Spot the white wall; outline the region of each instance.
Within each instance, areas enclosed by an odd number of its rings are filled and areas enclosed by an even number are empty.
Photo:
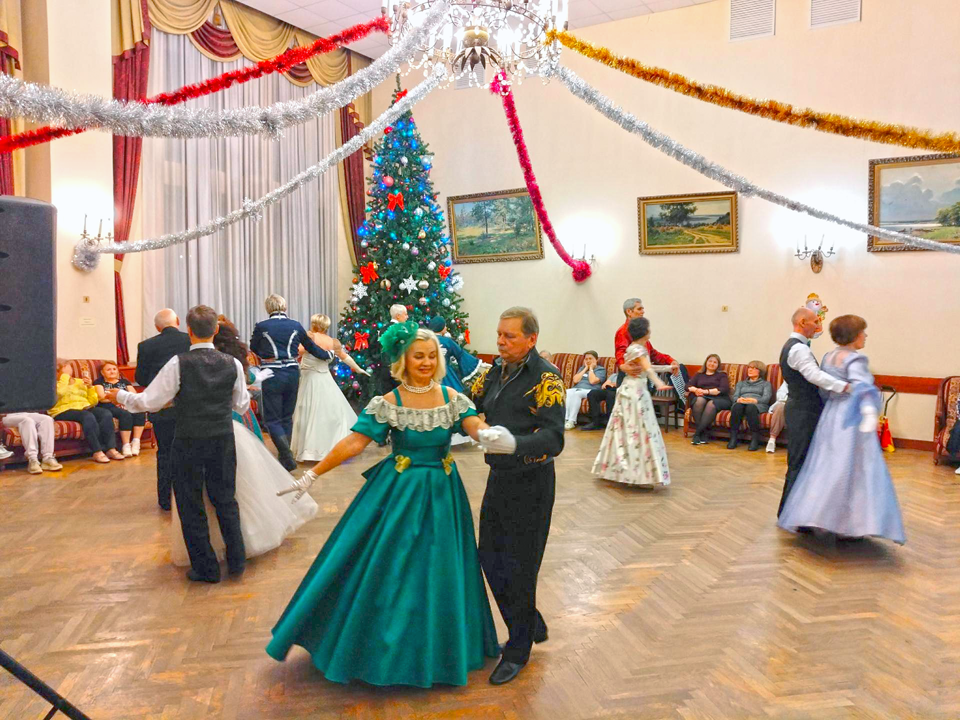
[[[104,218],[104,234],[113,227],[112,140],[108,133],[88,132],[50,143],[51,202],[57,207],[58,226],[57,231],[57,354],[64,358],[116,358],[114,284],[114,265],[112,256],[104,256],[98,268],[89,274],[77,270],[71,263],[75,244],[83,228],[84,214],[89,214],[88,229],[95,234],[99,218]],[[46,0],[49,48],[49,81],[52,86],[108,97],[112,96],[111,21],[109,3]]]
[[[775,361],[789,328],[788,317],[810,292],[818,292],[833,316],[850,312],[870,320],[868,353],[877,374],[936,376],[955,373],[960,340],[949,330],[955,322],[954,293],[960,258],[942,253],[866,253],[866,237],[753,199],[740,198],[740,251],[737,255],[639,256],[636,197],[721,190],[720,186],[645,145],[566,92],[560,84],[529,79],[516,90],[518,112],[549,213],[566,248],[580,255],[584,245],[599,258],[592,278],[577,286],[545,237],[545,260],[460,266],[476,350],[493,352],[497,315],[505,305],[528,304],[538,311],[542,328],[540,347],[554,351],[596,350],[611,355],[613,332],[622,321],[621,300],[639,294],[652,322],[654,347],[697,365],[709,351],[732,361]],[[960,94],[945,89],[960,87],[960,2],[931,0],[921,3],[873,0],[864,3],[863,22],[816,30],[807,29],[809,0],[779,0],[776,37],[731,43],[726,40],[728,1],[715,2],[584,29],[577,33],[590,41],[703,82],[717,83],[748,95],[857,116],[947,130],[960,128]],[[917,152],[777,124],[699,102],[623,75],[565,50],[561,61],[649,124],[760,185],[852,219],[866,221],[868,160]],[[433,178],[441,197],[524,186],[499,100],[482,91],[445,89],[432,95],[413,111],[424,138],[436,155]],[[901,437],[930,439],[934,398],[910,396],[898,399],[893,414],[894,433]],[[798,239],[823,236],[838,249],[819,275],[792,256]],[[387,105],[391,83],[386,83],[374,97],[377,113]],[[828,336],[814,342],[818,355],[830,348]]]

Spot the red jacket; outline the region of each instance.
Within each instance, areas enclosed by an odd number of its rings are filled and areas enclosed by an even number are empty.
[[[616,371],[620,373],[620,365],[623,365],[625,352],[631,341],[628,331],[629,319],[617,331],[615,337],[615,347]],[[652,344],[648,340],[646,347],[652,365],[672,365],[675,361],[671,356],[661,353],[653,348]]]

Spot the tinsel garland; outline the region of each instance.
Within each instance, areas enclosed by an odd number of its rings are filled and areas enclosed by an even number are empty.
[[[359,41],[374,31],[389,32],[389,21],[382,16],[371,21],[353,26],[326,38],[319,38],[310,45],[291,48],[273,58],[261,61],[252,66],[223,73],[217,77],[183,87],[173,92],[160,94],[143,100],[142,104],[176,105],[191,99],[221,91],[235,84],[242,84],[262,76],[278,72],[284,72],[314,56],[331,52],[343,46]],[[9,153],[19,149],[47,142],[51,140],[84,132],[84,129],[78,129],[47,126],[18,134],[0,137],[0,154]]]
[[[491,83],[489,91],[500,96],[511,134],[514,142],[528,192],[541,226],[557,253],[565,263],[573,269],[572,274],[576,282],[584,282],[591,274],[591,267],[586,261],[572,259],[559,241],[546,210],[538,184],[531,163],[516,109],[511,87],[504,72],[500,71]]]
[[[738,94],[719,86],[702,84],[665,69],[646,65],[634,59],[616,55],[608,49],[590,44],[565,31],[549,30],[545,42],[558,41],[572,50],[626,74],[705,102],[783,123],[839,135],[858,138],[875,142],[943,152],[960,152],[960,135],[953,132],[937,133],[910,126],[859,119],[839,114],[819,112],[808,108],[799,108],[774,100],[761,100]]]
[[[247,218],[262,219],[264,208],[274,204],[325,172],[359,149],[375,135],[381,132],[446,79],[445,66],[437,65],[431,74],[411,91],[400,101],[394,104],[359,133],[316,164],[297,175],[283,185],[256,200],[246,199],[240,208],[192,229],[148,239],[100,245],[94,241],[79,241],[75,248],[73,262],[77,268],[88,271],[93,270],[99,262],[99,255],[104,253],[121,254],[140,252],[164,248],[213,234]]]
[[[638,136],[650,145],[703,175],[745,195],[758,197],[791,210],[888,240],[919,248],[956,253],[960,253],[960,246],[924,239],[866,224],[854,222],[796,201],[756,185],[680,144],[614,104],[611,100],[566,68],[560,65],[546,70],[547,76],[557,76],[571,93],[626,130]]]
[[[442,0],[425,13],[424,21],[368,67],[331,86],[321,89],[302,99],[278,103],[265,107],[248,107],[217,111],[148,105],[137,102],[123,103],[102,97],[70,93],[60,89],[28,83],[0,73],[0,116],[25,118],[35,122],[56,122],[69,128],[102,128],[115,134],[126,136],[155,136],[180,138],[237,136],[263,133],[277,138],[285,127],[306,122],[341,108],[378,85],[414,55],[418,47],[424,46],[430,34],[444,19],[451,0]]]

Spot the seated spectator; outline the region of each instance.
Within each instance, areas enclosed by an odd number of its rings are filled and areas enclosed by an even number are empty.
[[[585,353],[584,365],[573,375],[573,386],[566,391],[566,419],[565,426],[567,430],[575,427],[582,401],[592,390],[599,389],[606,378],[606,369],[598,364],[599,357],[596,351],[590,350]]]
[[[755,360],[748,363],[746,380],[739,381],[734,389],[733,405],[731,409],[729,449],[737,448],[740,425],[745,417],[751,433],[750,451],[757,451],[760,446],[760,415],[768,411],[773,395],[772,385],[763,378],[766,370],[764,363]]]
[[[619,373],[614,373],[603,382],[599,389],[592,389],[587,393],[588,411],[591,422],[582,429],[586,430],[600,430],[605,428],[616,399],[617,388],[619,384]],[[601,403],[603,403],[607,414],[603,414]]]
[[[85,439],[93,454],[93,459],[99,463],[107,463],[111,460],[121,460],[125,457],[117,451],[113,415],[109,410],[98,405],[99,396],[96,390],[85,383],[83,379],[73,379],[72,368],[67,362],[58,367],[57,404],[48,411],[49,415],[59,420],[76,422],[82,425]]]
[[[548,351],[544,350],[539,353],[542,358],[552,365],[554,365],[552,353]]]
[[[118,422],[121,439],[121,452],[124,457],[138,456],[140,452],[141,438],[145,427],[146,413],[133,413],[107,400],[106,391],[113,389],[129,390],[133,385],[126,379],[121,376],[118,365],[112,362],[106,362],[101,369],[101,374],[94,382],[94,387],[97,392],[101,407],[109,411]]]
[[[777,439],[785,427],[785,408],[788,395],[788,385],[784,381],[777,390],[775,403],[771,406],[770,411],[772,414],[770,432],[770,436],[766,448],[766,453],[775,453]]]
[[[726,373],[718,370],[721,363],[719,355],[709,354],[704,362],[703,370],[690,378],[686,388],[688,393],[687,402],[690,406],[693,418],[696,424],[692,444],[697,445],[707,444],[706,434],[721,410],[731,409],[732,402],[729,396],[729,380]]]
[[[55,431],[53,418],[46,414],[30,412],[9,413],[2,417],[2,423],[9,428],[15,428],[20,434],[28,464],[28,474],[41,474],[44,470],[53,471],[61,470],[63,466],[57,462],[54,453]]]

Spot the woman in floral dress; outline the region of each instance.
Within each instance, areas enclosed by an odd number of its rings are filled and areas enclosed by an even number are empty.
[[[648,380],[659,390],[667,387],[659,378],[657,371],[666,371],[670,368],[652,366],[645,346],[650,337],[650,322],[645,318],[635,318],[629,322],[628,331],[632,342],[626,350],[625,362],[635,364],[642,372],[636,376],[626,376],[618,390],[614,407],[592,470],[595,476],[620,483],[650,487],[664,486],[671,482],[666,450],[648,388]]]

